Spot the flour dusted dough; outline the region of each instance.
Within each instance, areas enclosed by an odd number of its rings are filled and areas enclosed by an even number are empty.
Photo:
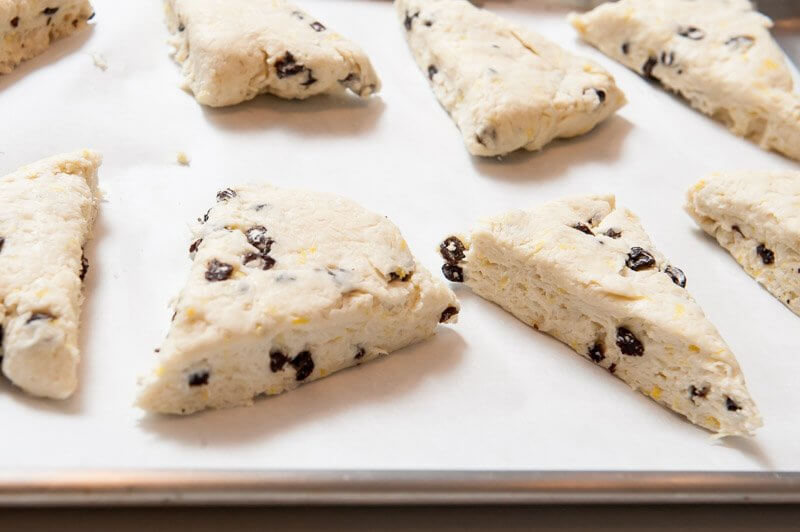
[[[367,211],[353,202],[336,196],[311,191],[280,189],[265,185],[248,185],[220,191],[217,204],[199,221],[190,250],[195,256],[189,279],[178,301],[172,327],[160,351],[158,369],[144,380],[139,405],[155,412],[188,414],[208,407],[226,407],[251,404],[255,395],[280,393],[334,372],[370,360],[431,336],[440,322],[454,322],[460,306],[451,291],[416,261],[399,231],[387,218]]]
[[[171,42],[175,48],[175,58],[182,66],[185,88],[191,90],[199,103],[216,107],[236,104],[253,98],[262,93],[270,93],[283,98],[304,99],[316,94],[338,92],[347,89],[364,98],[379,90],[380,82],[368,58],[358,46],[327,27],[316,18],[283,0],[165,0],[168,27],[173,35]]]
[[[720,245],[727,249],[749,274],[796,314],[800,315],[800,171],[779,171],[767,172],[743,171],[728,173],[714,173],[702,179],[688,191],[686,208],[689,213],[706,232],[716,238]]]
[[[446,278],[464,282],[477,294],[501,306],[527,324],[562,341],[584,357],[605,368],[632,387],[702,426],[721,435],[749,434],[762,424],[734,355],[685,288],[686,277],[656,250],[634,214],[616,206],[614,196],[590,196],[551,202],[535,209],[514,211],[482,221],[470,235],[450,237],[441,245]]]
[[[594,62],[574,56],[534,32],[512,24],[489,12],[475,7],[465,0],[395,0],[395,5],[414,58],[431,83],[434,93],[460,129],[469,152],[474,155],[489,156],[500,155],[519,149],[538,150],[555,138],[571,137],[586,133],[612,114],[626,102],[611,75]]]
[[[769,33],[772,23],[768,18],[755,11],[748,0],[622,0],[604,4],[586,14],[570,16],[570,21],[584,39],[615,60],[644,75],[659,81],[664,87],[681,95],[695,108],[721,121],[735,134],[752,140],[765,149],[775,150],[795,159],[800,159],[800,95],[793,92],[793,81],[782,52]]]
[[[90,237],[98,205],[97,172],[101,159],[98,154],[84,149],[83,152],[63,154],[39,161],[0,178],[0,309],[0,354],[2,358],[2,371],[13,383],[34,395],[60,399],[70,397],[77,385],[77,366],[79,362],[78,333],[80,308],[82,301],[82,280],[89,266],[81,250]]]
[[[47,49],[52,41],[72,34],[84,28],[94,12],[89,0],[0,0],[0,74],[7,74],[23,61],[39,55]]]

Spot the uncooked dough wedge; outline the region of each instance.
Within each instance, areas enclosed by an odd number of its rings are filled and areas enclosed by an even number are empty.
[[[537,150],[556,138],[573,137],[587,132],[611,115],[626,102],[610,74],[591,60],[574,56],[536,33],[510,23],[488,11],[474,7],[466,0],[395,0],[395,5],[414,58],[429,80],[436,97],[458,125],[470,154],[485,156],[501,155],[518,149]]]
[[[154,412],[187,414],[209,407],[248,405],[260,394],[277,394],[351,366],[366,362],[433,335],[439,323],[454,323],[460,306],[452,292],[416,261],[397,228],[384,217],[370,212],[344,198],[312,191],[280,189],[265,185],[246,185],[218,192],[218,202],[197,225],[190,251],[194,256],[190,277],[178,301],[171,329],[160,351],[158,369],[145,378],[138,405]]]
[[[702,179],[689,190],[687,196],[687,211],[707,233],[716,238],[720,245],[727,249],[745,270],[751,276],[796,314],[800,315],[800,171],[781,171],[765,172],[745,171],[729,173],[714,173]]]
[[[72,34],[86,27],[86,22],[95,15],[89,0],[0,0],[0,74],[6,74],[10,72],[23,61],[39,55],[47,49],[52,41]]]
[[[583,38],[610,57],[686,98],[692,106],[722,122],[735,134],[752,140],[765,149],[774,150],[794,159],[800,159],[800,95],[794,93],[792,77],[781,50],[768,32],[772,24],[768,18],[755,11],[748,0],[623,0],[604,4],[583,15],[571,14],[570,21]]]
[[[722,436],[751,434],[762,423],[734,355],[685,288],[687,278],[655,249],[636,216],[626,209],[616,207],[614,196],[590,196],[551,202],[535,209],[514,211],[482,221],[469,235],[448,237],[439,248],[445,261],[443,272],[448,279],[465,283],[476,293],[506,309],[523,322],[564,342],[580,355],[605,368],[643,394],[687,417],[690,421]]]
[[[79,361],[78,335],[80,308],[83,299],[82,282],[89,265],[83,254],[83,248],[90,237],[100,198],[97,186],[97,171],[101,161],[100,155],[85,149],[81,152],[58,155],[39,161],[0,178],[0,310],[0,354],[2,358],[2,372],[15,384],[33,395],[61,399],[69,397],[77,387],[77,368]]]
[[[259,94],[270,93],[283,98],[302,99],[322,93],[336,93],[347,89],[364,98],[379,90],[380,82],[368,58],[357,45],[330,29],[316,18],[283,0],[164,0],[168,27],[173,35],[171,43],[175,48],[175,59],[181,63],[185,89],[190,90],[201,104],[216,107],[236,104],[253,98]]]

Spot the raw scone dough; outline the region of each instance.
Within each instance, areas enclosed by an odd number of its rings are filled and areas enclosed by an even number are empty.
[[[489,12],[475,7],[465,0],[395,0],[395,5],[414,58],[431,83],[435,95],[456,123],[471,154],[485,156],[501,155],[518,149],[537,150],[556,138],[571,137],[586,133],[612,114],[626,102],[611,75],[594,62],[574,56],[534,32],[512,24]]]
[[[367,211],[349,200],[313,191],[280,189],[265,185],[246,185],[218,192],[216,205],[198,221],[190,251],[195,257],[188,282],[178,300],[172,327],[160,351],[158,368],[145,378],[138,405],[153,412],[187,414],[209,407],[248,405],[260,394],[277,394],[334,372],[370,360],[431,336],[439,323],[454,322],[460,306],[452,292],[416,261],[399,231],[387,218]]]
[[[100,155],[85,149],[83,152],[63,154],[39,161],[0,178],[0,309],[0,354],[2,358],[2,371],[13,383],[34,395],[62,399],[69,397],[77,387],[77,367],[79,362],[78,335],[80,308],[82,301],[82,281],[88,269],[88,263],[83,255],[83,247],[90,237],[100,198],[97,187],[97,171],[101,161]]]
[[[706,232],[716,238],[720,245],[727,249],[749,274],[796,314],[800,315],[800,172],[794,171],[715,173],[703,178],[688,191],[686,208],[689,213]]]
[[[199,103],[215,107],[237,104],[263,93],[270,93],[283,98],[304,99],[316,94],[338,92],[347,89],[364,98],[379,90],[380,82],[368,58],[359,47],[302,10],[283,0],[164,0],[168,26],[173,36],[171,42],[175,49],[175,58],[182,66],[185,88],[192,91]]]
[[[604,4],[585,14],[570,16],[570,21],[584,39],[612,58],[686,98],[692,106],[722,122],[734,133],[752,140],[765,149],[775,150],[794,159],[800,159],[800,95],[794,93],[792,77],[782,52],[769,33],[772,23],[768,18],[755,11],[748,0],[623,0]]]
[[[605,368],[643,394],[687,417],[691,421],[721,435],[749,435],[762,423],[734,355],[685,288],[686,277],[654,248],[636,216],[626,209],[616,208],[614,196],[590,196],[551,202],[535,209],[514,211],[482,221],[470,235],[449,237],[439,247],[445,262],[443,272],[449,280],[464,282],[476,293],[506,309],[523,322],[562,341],[584,357]]]
[[[52,41],[72,34],[84,28],[87,22],[94,14],[93,8],[88,0],[0,0],[0,74],[7,74],[23,61],[38,55],[48,48]]]

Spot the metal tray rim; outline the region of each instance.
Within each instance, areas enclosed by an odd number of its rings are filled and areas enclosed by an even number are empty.
[[[115,505],[136,506],[159,505],[300,505],[467,504],[555,504],[736,503],[800,503],[800,472],[546,471],[397,471],[273,470],[253,471],[216,470],[107,470],[20,471],[0,471],[0,506],[30,506]]]

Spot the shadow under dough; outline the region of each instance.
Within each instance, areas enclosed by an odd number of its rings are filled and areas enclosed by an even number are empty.
[[[211,124],[220,129],[241,132],[274,128],[288,129],[304,136],[323,136],[356,135],[373,129],[386,106],[378,95],[362,99],[348,93],[340,95],[317,95],[304,100],[289,100],[266,94],[260,95],[251,100],[236,105],[218,108],[202,106],[204,114]]]
[[[243,441],[289,430],[294,426],[333,416],[360,403],[391,402],[394,397],[408,393],[426,379],[435,378],[436,374],[449,371],[461,361],[465,344],[461,336],[451,328],[441,327],[434,337],[372,362],[342,371],[330,376],[302,386],[293,391],[275,396],[258,398],[253,406],[219,410],[209,410],[188,416],[144,415],[139,424],[142,429],[166,439],[178,440],[188,444],[200,446],[216,446],[237,445]]]
[[[562,176],[567,168],[582,164],[599,162],[612,163],[618,159],[625,139],[634,125],[620,115],[615,115],[598,125],[589,133],[566,139],[556,139],[538,151],[529,151],[521,149],[499,158],[472,156],[472,163],[479,173],[495,178],[511,181],[544,181]]]
[[[94,31],[94,27],[90,24],[87,28],[67,37],[52,42],[49,47],[42,53],[21,63],[11,73],[0,75],[0,92],[1,92],[19,80],[38,69],[45,68],[82,48],[84,44],[88,41]]]

